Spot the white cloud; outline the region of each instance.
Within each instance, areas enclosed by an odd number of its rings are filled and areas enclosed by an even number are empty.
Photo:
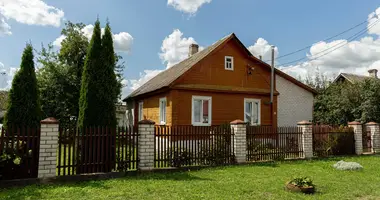
[[[159,53],[159,56],[162,62],[169,68],[183,60],[187,58],[188,57],[189,47],[192,44],[197,44],[197,42],[191,37],[187,38],[183,38],[183,34],[180,30],[176,29],[171,33],[171,34],[164,39],[161,48],[161,53]],[[202,47],[200,47],[201,51]]]
[[[262,56],[262,60],[265,61],[271,60],[272,54],[272,48],[270,44],[266,40],[262,38],[258,38],[254,45],[248,47],[248,49],[255,57],[259,58],[259,56]],[[275,47],[275,57],[277,57],[279,52],[277,47]]]
[[[135,90],[148,81],[157,75],[164,70],[160,70],[156,69],[158,70],[144,70],[144,72],[142,73],[140,73],[140,78],[138,79],[128,81],[130,82],[130,86],[129,87],[132,91]]]
[[[5,67],[5,65],[4,64],[0,62],[0,90],[9,90],[11,87],[12,81],[14,76],[18,69],[19,68],[11,67]]]
[[[211,3],[212,0],[168,0],[167,3],[167,5],[174,7],[175,9],[185,13],[191,14],[195,14],[202,5],[207,3]]]
[[[11,28],[5,21],[3,17],[2,19],[0,15],[0,36],[5,35],[10,35],[12,34],[11,29]]]
[[[320,72],[329,77],[333,77],[343,72],[348,73],[352,73],[362,75],[368,75],[368,69],[376,69],[380,70],[380,23],[374,24],[374,22],[378,19],[377,15],[380,14],[380,7],[374,13],[369,14],[367,28],[368,34],[373,34],[376,36],[365,36],[357,40],[349,41],[342,39],[328,42],[322,41],[312,45],[309,51],[306,55],[307,57],[306,61],[294,64],[290,66],[280,67],[283,71],[296,77],[299,76],[304,76],[307,74],[313,73],[317,66],[320,70]]]
[[[131,49],[133,42],[133,38],[129,33],[125,32],[119,32],[121,33],[113,34],[113,39],[115,51],[121,52],[125,52],[129,53]],[[90,40],[91,39],[94,27],[94,25],[90,24],[86,26],[82,29],[82,34]],[[53,40],[53,45],[60,48],[61,47],[61,43],[66,37],[62,35],[61,34],[54,42]],[[104,28],[101,29],[102,35],[104,34]]]
[[[52,26],[59,27],[64,16],[64,12],[62,10],[46,4],[44,1],[40,0],[0,0],[0,14],[6,18],[7,20],[12,19],[20,23],[24,24],[33,25]]]

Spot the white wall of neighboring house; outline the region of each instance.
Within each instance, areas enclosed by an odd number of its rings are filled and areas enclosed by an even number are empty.
[[[278,100],[277,119],[278,117],[278,126],[296,126],[299,121],[307,120],[312,120],[313,110],[313,102],[314,98],[312,93],[297,85],[285,79],[278,75],[276,75],[276,88],[279,93]]]

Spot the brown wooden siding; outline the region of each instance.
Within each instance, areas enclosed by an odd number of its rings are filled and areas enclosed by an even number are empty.
[[[210,55],[194,66],[179,79],[174,84],[197,84],[226,86],[234,87],[255,88],[270,90],[270,69],[267,67],[254,61],[250,58],[247,55],[235,41],[231,40],[221,49]],[[234,70],[232,71],[225,69],[225,56],[232,56],[234,59]],[[254,67],[254,69],[250,75],[247,74],[249,66]]]
[[[191,125],[192,95],[201,96],[208,96],[212,97],[212,125],[218,125],[231,122],[236,119],[244,120],[244,98],[261,99],[261,125],[272,125],[271,105],[266,102],[270,101],[270,95],[255,95],[243,94],[223,93],[203,92],[197,91],[175,90],[172,91],[174,101],[172,113],[173,125]],[[278,110],[277,109],[277,96],[274,97],[274,111]],[[277,118],[275,115],[274,118],[273,125],[277,126]]]
[[[135,119],[138,120],[138,106],[139,102],[143,101],[143,115],[145,119],[148,119],[153,121],[157,124],[161,123],[160,122],[159,117],[159,99],[162,98],[166,97],[167,102],[166,111],[166,124],[171,126],[172,122],[172,102],[173,104],[172,98],[169,91],[165,93],[159,94],[152,96],[147,97],[136,101],[135,110]]]

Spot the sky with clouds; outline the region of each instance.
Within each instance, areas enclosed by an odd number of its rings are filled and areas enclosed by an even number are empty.
[[[21,54],[27,42],[32,42],[36,51],[40,50],[42,44],[52,43],[58,49],[63,38],[60,33],[65,21],[81,22],[87,25],[81,32],[90,39],[93,29],[93,24],[98,15],[103,26],[108,18],[112,27],[115,50],[124,57],[125,64],[123,97],[162,71],[187,58],[189,45],[195,43],[204,48],[230,33],[234,32],[250,51],[257,57],[261,55],[265,61],[270,59],[271,44],[276,46],[276,66],[292,76],[304,76],[314,72],[317,66],[322,73],[331,76],[344,72],[366,74],[368,69],[375,68],[380,69],[380,24],[378,18],[380,14],[380,0],[363,1],[351,0],[330,0],[310,1],[298,0],[290,1],[238,0],[234,1],[226,0],[115,0],[111,1],[99,0],[67,0],[63,1],[45,0],[0,0],[0,89],[8,89],[20,63]],[[323,40],[354,26],[362,22],[364,23],[354,29],[327,41]],[[279,57],[304,47],[308,47],[290,56]]]

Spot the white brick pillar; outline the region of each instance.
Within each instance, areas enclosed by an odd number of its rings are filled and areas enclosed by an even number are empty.
[[[234,136],[234,152],[235,158],[237,163],[244,163],[246,162],[247,150],[246,130],[246,124],[244,121],[240,120],[235,120],[231,122],[230,123],[231,129],[233,130]]]
[[[366,124],[366,125],[371,132],[371,136],[372,150],[373,153],[380,153],[380,131],[379,124],[375,122],[370,122]]]
[[[39,157],[38,174],[38,178],[55,177],[56,175],[56,171],[57,151],[58,145],[59,125],[59,121],[54,118],[47,118],[41,121],[41,131],[40,142]]]
[[[138,142],[138,156],[139,160],[138,169],[142,171],[146,171],[151,170],[154,168],[154,147],[155,149],[154,138],[155,137],[154,128],[155,122],[154,122],[150,120],[143,120],[138,123],[138,131],[139,135]]]
[[[355,122],[349,122],[348,125],[351,128],[353,128],[354,132],[355,147],[355,151],[356,155],[361,155],[363,152],[363,143],[362,138],[363,134],[362,125],[360,122],[353,121]]]
[[[304,158],[308,159],[313,157],[313,137],[312,128],[313,126],[311,122],[306,121],[302,121],[297,123],[298,127],[301,129],[302,133],[302,138],[303,156]]]

